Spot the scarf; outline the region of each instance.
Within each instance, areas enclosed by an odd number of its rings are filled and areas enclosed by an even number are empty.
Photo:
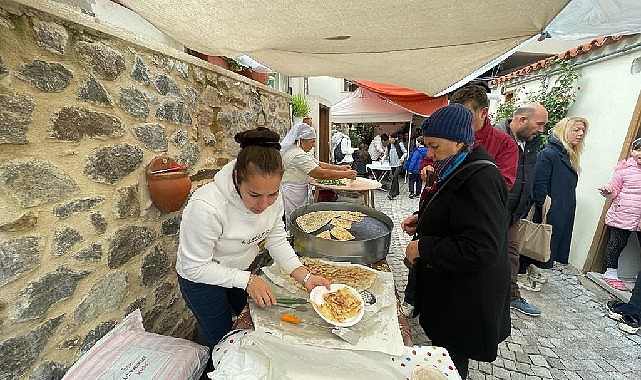
[[[439,186],[442,181],[458,167],[468,154],[468,151],[464,151],[457,154],[452,155],[442,160],[437,161],[433,163],[434,173],[437,177],[432,187],[435,191]]]

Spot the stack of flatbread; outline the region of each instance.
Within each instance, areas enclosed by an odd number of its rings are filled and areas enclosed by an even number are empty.
[[[320,260],[301,256],[300,260],[312,274],[324,277],[332,283],[338,283],[348,285],[360,292],[371,287],[377,277],[376,272],[359,265],[347,264],[335,264]],[[299,282],[289,276],[296,285],[302,288]]]

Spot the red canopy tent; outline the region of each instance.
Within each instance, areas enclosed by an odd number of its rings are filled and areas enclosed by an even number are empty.
[[[447,96],[443,95],[438,97],[433,97],[429,96],[424,93],[408,88],[387,84],[361,80],[354,80],[355,84],[376,93],[391,102],[413,113],[423,116],[429,116],[437,109],[442,107],[448,104]]]

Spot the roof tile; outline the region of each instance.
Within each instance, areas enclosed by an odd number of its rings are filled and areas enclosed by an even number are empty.
[[[496,84],[508,81],[538,70],[545,68],[547,64],[551,64],[557,60],[568,60],[595,50],[602,47],[616,42],[627,36],[616,35],[618,36],[608,36],[595,38],[589,42],[580,45],[576,47],[563,52],[560,52],[547,58],[537,61],[519,69],[504,75],[491,81],[491,84]]]

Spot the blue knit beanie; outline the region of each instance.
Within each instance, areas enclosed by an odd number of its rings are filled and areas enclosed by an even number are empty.
[[[441,138],[457,142],[462,142],[467,144],[471,144],[475,141],[474,132],[472,128],[472,115],[470,111],[461,104],[455,103],[438,109],[429,117],[422,122],[422,132],[423,136]]]

